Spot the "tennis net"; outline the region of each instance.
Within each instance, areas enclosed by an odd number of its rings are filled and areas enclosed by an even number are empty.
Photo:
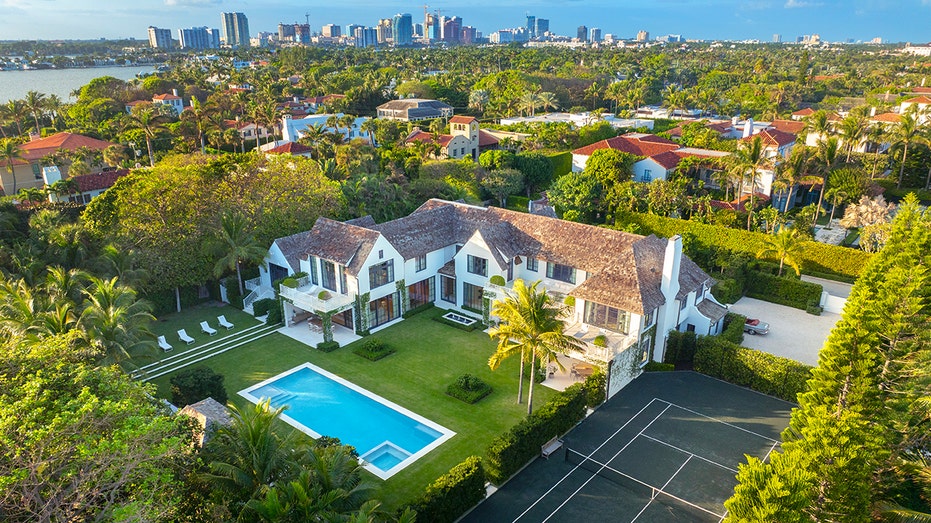
[[[695,510],[721,519],[723,514],[719,514],[674,495],[618,470],[607,464],[598,461],[584,454],[567,447],[565,451],[565,460],[570,463],[597,476],[612,482],[652,501],[658,498],[665,503],[679,506],[686,510]]]

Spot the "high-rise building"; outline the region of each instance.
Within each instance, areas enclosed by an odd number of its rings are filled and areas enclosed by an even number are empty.
[[[577,28],[577,39],[580,41],[587,41],[588,37],[588,30],[587,26],[583,25]]]
[[[310,25],[306,23],[304,24],[294,24],[294,41],[299,43],[306,44],[310,43],[311,33]]]
[[[775,43],[781,43],[782,41],[782,35],[780,34],[774,34],[772,40]]]
[[[639,42],[645,42],[649,41],[649,33],[648,31],[640,30],[637,34],[636,41]]]
[[[460,41],[462,26],[462,19],[457,16],[445,18],[443,22],[443,41],[450,43],[459,43]]]
[[[296,24],[288,24],[278,23],[278,35],[279,41],[283,42],[294,41],[295,39],[295,30]]]
[[[180,45],[182,49],[206,49],[215,48],[219,46],[214,40],[214,36],[218,36],[219,30],[212,30],[205,27],[195,27],[188,29],[179,29],[178,32]]]
[[[249,30],[247,17],[243,13],[235,12],[221,13],[221,43],[231,47],[248,47],[250,44]]]
[[[410,46],[413,42],[413,24],[411,14],[407,13],[397,14],[393,17],[392,30],[392,35],[395,46]]]
[[[333,38],[341,36],[341,26],[334,24],[327,24],[322,26],[321,35],[325,37],[331,37]]]
[[[534,35],[537,37],[541,37],[549,32],[549,19],[536,18],[535,23]]]
[[[389,41],[393,38],[393,23],[392,19],[380,19],[377,28],[377,40],[379,44],[383,44]]]
[[[220,47],[221,43],[221,33],[220,29],[216,28],[211,28],[207,30],[207,36],[210,43],[209,48],[215,49]]]
[[[375,47],[378,43],[378,31],[374,28],[368,27],[356,26],[354,30],[353,35],[355,41],[354,44],[357,47]]]
[[[148,33],[149,43],[152,48],[163,49],[170,49],[172,46],[171,30],[169,29],[158,28],[153,26],[148,26]]]
[[[471,26],[464,26],[461,31],[461,42],[464,44],[471,44],[475,43],[477,39],[476,34],[476,29]]]
[[[355,35],[355,30],[358,28],[363,28],[364,26],[357,24],[349,24],[346,26],[346,30],[345,35],[348,37],[354,37]]]
[[[531,38],[536,37],[536,19],[535,15],[526,15],[526,27],[529,34]]]
[[[600,42],[602,39],[602,33],[600,28],[594,28],[594,27],[590,29],[589,36],[589,41],[593,43]]]
[[[424,37],[431,41],[435,41],[441,39],[441,34],[440,15],[433,13],[427,13],[425,16],[425,25],[424,29],[425,33]]]

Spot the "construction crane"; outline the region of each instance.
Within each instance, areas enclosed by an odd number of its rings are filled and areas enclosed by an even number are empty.
[[[309,12],[305,12],[305,18],[306,22],[305,22],[309,27],[309,18],[310,14]]]

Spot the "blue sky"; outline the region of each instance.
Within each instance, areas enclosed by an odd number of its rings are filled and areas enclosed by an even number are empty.
[[[552,32],[574,35],[577,26],[600,27],[604,34],[611,33],[623,38],[632,37],[642,28],[652,35],[680,34],[687,38],[720,39],[757,38],[768,42],[776,32],[786,41],[799,35],[817,33],[827,40],[868,40],[879,36],[885,41],[931,42],[931,0],[504,0],[426,0],[432,11],[438,8],[445,14],[462,16],[464,22],[487,34],[497,29],[523,25],[525,12],[549,19]],[[278,22],[305,21],[304,12],[310,12],[310,22],[316,32],[325,23],[374,25],[378,20],[398,12],[411,12],[416,20],[423,18],[423,3],[368,0],[346,0],[342,2],[303,0],[0,0],[0,39],[39,39],[144,37],[148,25],[171,28],[202,26],[219,27],[220,11],[242,11],[248,16],[251,33],[276,30]]]

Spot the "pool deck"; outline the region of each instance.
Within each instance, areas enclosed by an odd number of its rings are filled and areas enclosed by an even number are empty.
[[[307,345],[311,347],[316,347],[319,343],[323,342],[323,334],[319,332],[314,332],[310,330],[306,321],[293,326],[280,328],[278,332]],[[351,330],[340,325],[334,324],[333,329],[334,341],[339,342],[340,346],[345,346],[361,338]]]

